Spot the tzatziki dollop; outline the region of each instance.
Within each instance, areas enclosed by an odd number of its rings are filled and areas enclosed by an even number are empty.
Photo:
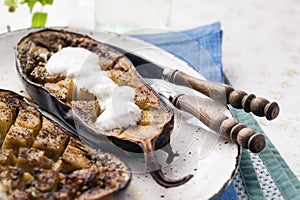
[[[126,128],[131,125],[136,125],[137,121],[139,121],[141,116],[141,110],[135,103],[135,89],[128,86],[119,86],[114,82],[111,79],[105,71],[102,71],[99,65],[99,57],[94,53],[81,47],[65,47],[52,55],[46,64],[46,70],[53,75],[66,75],[68,79],[72,79],[76,86],[77,90],[85,89],[96,96],[101,106],[101,114],[96,121],[96,126],[104,130],[111,130],[117,128]]]

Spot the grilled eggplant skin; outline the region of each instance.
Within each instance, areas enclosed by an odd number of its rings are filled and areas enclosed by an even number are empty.
[[[62,30],[45,29],[40,31],[31,33],[23,38],[18,44],[16,64],[18,73],[27,91],[32,99],[37,102],[39,106],[60,118],[65,122],[75,129],[79,127],[85,132],[89,133],[89,135],[81,135],[87,142],[94,143],[94,137],[100,138],[97,141],[103,140],[103,147],[108,140],[105,136],[127,151],[143,153],[143,149],[137,144],[144,138],[132,138],[125,136],[120,137],[120,135],[127,135],[119,133],[136,132],[134,135],[141,135],[141,132],[146,132],[150,130],[149,127],[152,127],[153,133],[148,133],[156,149],[164,147],[170,142],[170,134],[173,128],[174,118],[173,112],[141,78],[129,60],[121,53],[112,48],[89,37],[88,36]],[[71,104],[72,99],[62,99],[45,87],[45,83],[50,82],[57,82],[65,77],[53,77],[39,78],[40,73],[33,73],[33,70],[40,66],[42,67],[45,62],[39,55],[39,53],[44,53],[50,58],[52,52],[56,52],[60,48],[69,46],[76,47],[83,47],[97,54],[100,59],[100,67],[108,72],[113,80],[120,85],[128,85],[136,89],[138,95],[136,102],[140,107],[145,116],[138,124],[138,128],[130,128],[126,130],[117,130],[102,132],[98,130],[91,123],[86,123],[78,113],[73,112]],[[153,110],[149,113],[155,117],[162,116],[162,118],[155,121],[147,118],[146,114],[147,110]],[[130,75],[133,79],[127,80],[121,77],[129,77]],[[109,146],[107,150],[111,149],[110,145],[106,144]]]
[[[1,199],[90,199],[114,199],[121,196],[130,183],[131,177],[131,173],[126,165],[114,156],[106,153],[100,153],[83,143],[55,122],[46,117],[38,110],[29,104],[25,98],[13,92],[0,89],[0,126],[1,138],[0,142],[1,146],[0,151],[0,191]]]
[[[192,178],[192,174],[177,180],[173,180],[166,177],[162,171],[154,153],[155,150],[163,147],[170,143],[170,135],[173,129],[174,123],[174,113],[144,81],[136,71],[130,60],[121,53],[105,44],[97,41],[87,36],[63,30],[44,29],[40,31],[34,32],[22,38],[17,47],[17,71],[23,82],[30,96],[43,108],[60,118],[79,132],[79,136],[89,143],[99,146],[106,151],[113,153],[124,153],[120,149],[112,147],[111,142],[127,151],[134,152],[142,152],[150,172],[156,182],[166,188],[179,186]],[[70,47],[84,48],[97,54],[99,58],[99,68],[106,71],[112,80],[120,86],[129,86],[135,89],[136,93],[135,98],[135,102],[142,112],[141,117],[136,126],[130,126],[124,129],[115,129],[107,131],[101,130],[93,123],[96,119],[86,119],[86,115],[82,115],[80,111],[82,108],[77,109],[75,105],[84,105],[74,101],[94,101],[95,97],[86,91],[82,93],[77,91],[73,93],[75,85],[63,75],[53,76],[46,72],[45,68],[45,64],[52,54],[64,47]]]

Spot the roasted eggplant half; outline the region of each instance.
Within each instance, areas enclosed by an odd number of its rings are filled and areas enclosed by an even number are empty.
[[[108,140],[122,149],[131,152],[142,152],[150,172],[155,181],[166,188],[181,185],[188,181],[193,176],[191,175],[175,180],[165,177],[155,155],[155,150],[164,147],[170,143],[170,135],[172,131],[174,123],[174,113],[146,83],[142,79],[138,74],[129,59],[125,57],[122,53],[103,43],[97,41],[87,36],[63,30],[47,29],[34,32],[21,39],[17,46],[17,70],[29,94],[39,106],[58,117],[75,129],[83,140],[93,143],[97,137],[97,141],[104,141]],[[65,73],[50,73],[47,67],[52,57],[67,48],[82,48],[98,56],[97,70],[104,71],[111,80],[120,87],[129,87],[134,90],[134,103],[140,110],[140,115],[135,124],[107,129],[99,128],[97,123],[99,117],[104,116],[104,112],[111,108],[102,109],[102,103],[97,99],[97,95],[86,87],[79,87],[79,80],[75,81]],[[81,73],[85,74],[87,69],[81,69]],[[105,88],[101,90],[109,91],[111,88]],[[59,71],[62,69],[55,65]],[[108,117],[108,120],[115,120]],[[105,149],[112,150],[112,147]],[[83,78],[90,79],[88,76]]]
[[[0,134],[1,138],[0,143],[0,193],[1,199],[90,199],[109,199],[114,198],[127,188],[131,179],[131,174],[127,166],[119,159],[112,155],[107,153],[102,153],[83,143],[79,139],[72,136],[71,133],[52,120],[43,115],[40,111],[27,102],[25,98],[13,92],[5,90],[0,90]]]

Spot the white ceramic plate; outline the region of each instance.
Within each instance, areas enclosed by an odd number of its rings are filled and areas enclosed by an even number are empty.
[[[171,144],[173,151],[179,154],[170,165],[166,163],[166,154],[160,150],[157,152],[160,154],[159,161],[163,165],[163,170],[167,177],[179,178],[189,174],[194,174],[193,178],[185,184],[178,187],[166,189],[157,184],[152,178],[150,174],[135,166],[134,160],[127,162],[133,173],[132,181],[128,189],[125,194],[125,199],[206,199],[213,198],[220,194],[228,185],[231,181],[238,167],[240,155],[239,147],[235,144],[228,143],[217,134],[208,130],[203,125],[201,122],[188,114],[175,111],[175,124],[171,139]],[[134,52],[156,63],[182,70],[189,74],[202,78],[204,78],[193,70],[185,63],[172,55],[150,44],[144,42],[140,40],[129,37],[106,32],[95,32],[87,30],[66,28],[69,30],[87,34],[94,39],[120,47],[126,50],[139,49]],[[36,30],[22,30],[0,35],[0,88],[11,90],[26,96],[26,91],[18,77],[15,65],[15,48],[19,40],[30,32]]]

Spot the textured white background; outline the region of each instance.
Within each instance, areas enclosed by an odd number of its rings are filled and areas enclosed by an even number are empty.
[[[257,118],[263,129],[296,175],[300,180],[300,135],[298,129],[300,125],[300,96],[297,88],[300,84],[300,2],[296,0],[288,0],[284,1],[276,0],[249,0],[245,1],[227,0],[173,0],[173,6],[170,26],[171,30],[183,30],[218,21],[222,22],[222,28],[224,32],[223,45],[223,60],[224,70],[234,87],[279,102],[281,109],[280,115],[273,121]],[[93,12],[93,0],[83,0],[77,1],[65,0],[55,1],[53,6],[44,8],[49,14],[48,26],[66,26],[66,25],[90,28],[94,28]],[[10,14],[3,5],[4,0],[0,0],[0,32],[6,32],[6,25],[11,25],[12,30],[30,27],[30,16],[26,7],[19,7],[16,13]]]

